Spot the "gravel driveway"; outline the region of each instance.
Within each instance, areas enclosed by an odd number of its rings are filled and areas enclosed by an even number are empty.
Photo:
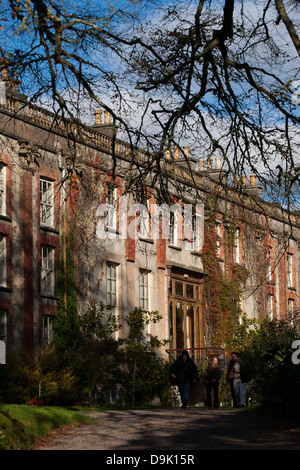
[[[259,418],[244,410],[226,409],[209,410],[205,409],[170,409],[160,410],[142,410],[95,412],[84,413],[94,418],[94,424],[60,430],[49,436],[37,446],[36,450],[103,450],[126,451],[130,450],[141,451],[162,451],[167,450],[171,451],[224,450],[300,450],[300,429],[277,430],[263,418]]]

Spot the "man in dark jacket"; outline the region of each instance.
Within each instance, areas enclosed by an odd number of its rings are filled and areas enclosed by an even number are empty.
[[[190,384],[196,381],[198,374],[197,368],[193,360],[189,356],[188,350],[184,350],[181,355],[171,366],[170,372],[171,376],[172,383],[177,385],[179,390],[180,395],[182,404],[182,408],[186,408],[187,406],[189,394]]]

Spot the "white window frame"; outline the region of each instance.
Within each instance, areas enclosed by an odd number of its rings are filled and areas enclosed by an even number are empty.
[[[120,265],[117,263],[108,261],[106,264],[106,285],[107,305],[112,307],[112,310],[115,316],[118,322],[120,318],[119,309],[119,297],[118,293],[119,287],[119,273]],[[114,339],[118,340],[120,333],[119,329],[114,332]]]
[[[170,211],[169,228],[169,243],[170,245],[177,246],[178,242],[178,212],[177,210],[175,211]]]
[[[117,228],[117,218],[118,196],[118,188],[116,187],[110,188],[108,187],[106,192],[106,196],[107,216],[108,214],[107,221],[108,219],[107,225],[107,229],[116,230]]]
[[[198,252],[200,249],[201,244],[200,241],[201,233],[197,233],[197,229],[199,229],[199,224],[200,226],[199,220],[201,220],[202,215],[197,210],[197,206],[193,205],[192,211],[192,215],[191,240],[191,247],[192,251]]]
[[[2,287],[6,287],[7,285],[7,246],[6,239],[7,241],[7,236],[3,234],[0,234],[0,286]]]
[[[41,225],[53,227],[54,223],[54,182],[45,178],[40,177],[40,221]]]
[[[7,173],[7,166],[1,163],[0,166],[0,215],[5,216],[6,214],[6,195],[7,191],[6,187]]]
[[[117,290],[118,292],[118,264],[112,262],[108,262],[106,263],[107,271],[107,280],[106,278],[107,286],[107,305],[111,305],[112,306],[116,309],[118,305]]]
[[[216,243],[216,253],[217,257],[220,257],[221,251],[221,223],[220,221],[216,221],[215,224],[215,232],[217,236]]]
[[[45,294],[49,294],[53,295],[54,293],[55,282],[54,275],[54,253],[55,249],[48,245],[42,245],[41,248],[41,292]]]
[[[238,227],[236,227],[234,237],[233,257],[234,262],[238,264],[240,263],[240,228]]]
[[[268,295],[268,306],[267,304],[268,312],[268,316],[269,320],[273,320],[274,318],[274,299],[272,294]]]
[[[289,288],[293,287],[293,254],[289,253],[287,253],[287,284]]]
[[[288,320],[291,326],[294,324],[294,299],[288,299]]]
[[[150,237],[150,199],[147,199],[146,205],[142,204],[140,204],[139,217],[139,238],[144,239],[149,239]]]
[[[142,309],[146,310],[150,310],[150,301],[149,297],[150,283],[150,273],[149,271],[144,269],[140,269],[139,284],[139,305]]]
[[[44,347],[52,343],[53,331],[53,317],[49,315],[43,315],[42,318],[42,347]]]

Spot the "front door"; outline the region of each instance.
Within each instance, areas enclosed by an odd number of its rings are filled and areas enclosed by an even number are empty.
[[[180,276],[173,275],[170,280],[169,297],[169,318],[170,340],[170,349],[191,349],[203,347],[203,326],[202,299],[203,281],[186,275]]]

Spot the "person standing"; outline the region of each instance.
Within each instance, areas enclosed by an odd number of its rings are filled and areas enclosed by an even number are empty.
[[[222,371],[219,365],[219,361],[217,357],[214,357],[208,367],[205,375],[205,379],[207,388],[207,405],[210,409],[212,406],[212,400],[211,393],[213,389],[214,398],[213,403],[214,408],[219,408],[220,405],[219,400],[219,382],[222,376]]]
[[[191,383],[195,382],[198,377],[198,371],[193,359],[189,357],[189,354],[187,350],[184,350],[178,359],[171,365],[170,372],[172,383],[177,385],[180,393],[182,408],[186,408],[188,403],[189,393]]]
[[[233,388],[235,395],[237,408],[241,406],[241,376],[240,357],[236,352],[235,357],[236,355],[236,360],[233,367]]]
[[[227,367],[225,379],[229,383],[230,387],[231,394],[233,402],[233,407],[238,407],[238,403],[237,403],[235,391],[233,386],[234,376],[234,368],[235,364],[237,361],[237,355],[234,351],[231,354],[231,359]]]
[[[240,406],[243,407],[247,406],[247,386],[249,382],[251,382],[254,371],[254,368],[251,357],[244,352],[241,356],[240,361],[240,375],[241,379],[240,386]]]

